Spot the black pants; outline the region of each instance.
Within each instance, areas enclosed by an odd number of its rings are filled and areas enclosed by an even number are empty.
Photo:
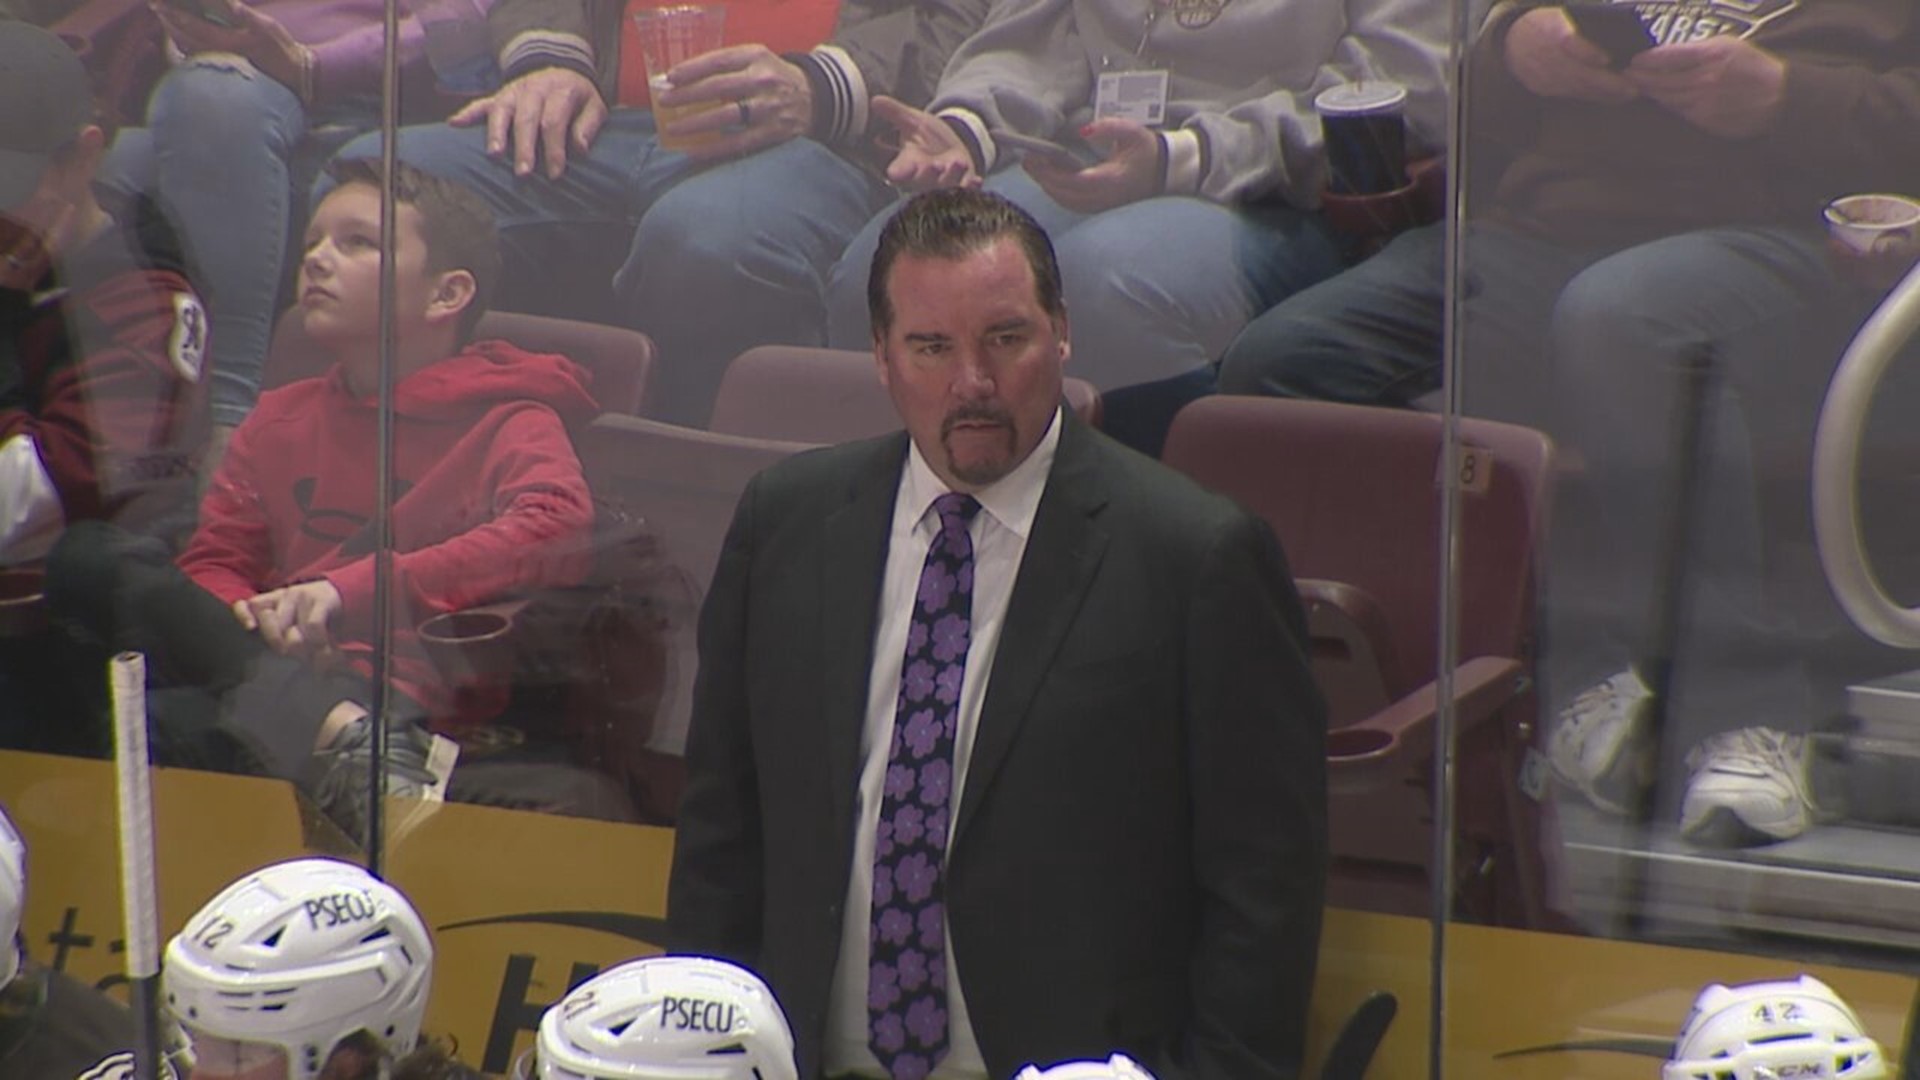
[[[265,775],[300,783],[313,780],[313,744],[328,713],[344,700],[370,707],[371,687],[355,674],[319,674],[302,661],[276,654],[236,620],[225,604],[177,570],[165,545],[98,523],[70,526],[49,559],[46,588],[49,607],[69,650],[84,656],[67,667],[91,669],[101,727],[105,725],[105,663],[115,651],[138,651],[147,657],[149,717],[156,763],[187,768]],[[448,785],[450,800],[623,821],[637,819],[625,787],[601,772],[571,764],[561,747],[529,745],[494,756],[463,760]],[[424,709],[397,692],[388,697],[389,724],[424,722]]]
[[[273,653],[257,636],[242,627],[224,603],[179,572],[164,544],[97,522],[79,522],[67,528],[47,561],[46,592],[55,642],[45,646],[69,654],[62,677],[74,681],[74,671],[92,670],[69,688],[76,706],[105,713],[105,661],[119,651],[138,651],[147,658],[148,705],[156,764],[260,774],[298,781],[310,764],[314,741],[327,714],[344,699],[366,704],[370,688],[355,676],[318,674],[301,661]]]

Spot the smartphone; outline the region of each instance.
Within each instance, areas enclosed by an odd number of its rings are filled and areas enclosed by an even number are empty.
[[[169,7],[213,25],[228,28],[235,28],[239,24],[226,0],[165,0]]]
[[[1602,2],[1571,3],[1564,8],[1580,35],[1603,50],[1609,57],[1610,65],[1616,69],[1625,67],[1636,55],[1654,46],[1657,42],[1631,5]]]
[[[1104,160],[1104,155],[1091,146],[1084,143],[1064,144],[1011,131],[993,130],[988,132],[997,147],[1004,147],[1026,155],[1034,155],[1053,158],[1067,167],[1076,169],[1085,168]]]

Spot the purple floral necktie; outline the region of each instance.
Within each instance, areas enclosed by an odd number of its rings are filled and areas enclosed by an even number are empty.
[[[869,944],[869,1046],[893,1080],[923,1080],[948,1049],[943,864],[947,843],[959,701],[970,638],[974,566],[968,523],[980,506],[971,496],[951,492],[933,502],[941,524],[923,565],[909,628],[876,837]]]

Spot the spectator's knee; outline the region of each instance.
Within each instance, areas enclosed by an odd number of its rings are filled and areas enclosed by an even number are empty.
[[[1281,307],[1258,319],[1223,353],[1219,373],[1219,390],[1223,394],[1276,396],[1380,404],[1401,404],[1437,384],[1439,359],[1436,355],[1430,369],[1423,367],[1402,369],[1343,336],[1320,314]]]
[[[729,268],[737,262],[754,238],[738,226],[738,216],[712,213],[712,208],[701,205],[683,205],[690,200],[676,199],[671,191],[642,217],[635,234],[634,251],[636,258],[670,270],[676,280],[692,280],[709,268]]]
[[[281,113],[270,99],[275,95],[285,95],[284,108],[299,109],[288,90],[234,58],[217,55],[191,58],[169,73],[156,89],[149,115],[154,127],[166,130],[166,139],[216,162],[221,148],[262,145],[283,156],[290,153],[297,133],[280,120]]]
[[[1299,321],[1281,312],[1275,312],[1254,323],[1222,355],[1218,379],[1221,394],[1299,396],[1293,389],[1299,381],[1295,370],[1305,357],[1320,353],[1320,345],[1312,342]]]
[[[1644,266],[1603,261],[1582,272],[1566,283],[1554,305],[1549,326],[1556,359],[1576,363],[1581,353],[1598,350],[1624,364],[1661,350],[1663,342],[1671,341],[1676,324],[1666,316],[1665,287],[1650,279]]]

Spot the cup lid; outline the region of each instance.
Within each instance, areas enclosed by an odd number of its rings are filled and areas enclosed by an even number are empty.
[[[1406,87],[1384,80],[1370,80],[1362,82],[1342,84],[1327,88],[1318,94],[1314,101],[1317,111],[1326,115],[1357,115],[1389,111],[1404,105],[1407,95]]]

